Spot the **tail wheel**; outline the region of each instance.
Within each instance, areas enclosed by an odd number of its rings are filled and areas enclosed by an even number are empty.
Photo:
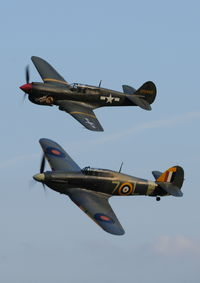
[[[161,199],[161,198],[157,196],[156,199],[156,201],[160,201]]]

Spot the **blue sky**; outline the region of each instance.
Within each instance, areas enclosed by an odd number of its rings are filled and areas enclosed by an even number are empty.
[[[0,91],[2,99],[0,130],[1,134],[1,152],[0,169],[1,173],[0,206],[1,239],[0,244],[0,281],[7,283],[18,282],[98,282],[155,282],[197,283],[200,279],[199,266],[200,257],[199,201],[200,197],[199,178],[199,124],[200,120],[199,75],[200,58],[199,15],[200,1],[79,1],[18,1],[3,2],[0,11],[0,30],[1,34],[0,57],[1,78]],[[153,198],[143,197],[114,197],[110,202],[126,232],[123,237],[115,237],[104,232],[88,218],[67,198],[48,189],[45,195],[40,183],[30,187],[32,177],[39,169],[41,150],[38,140],[43,137],[50,138],[60,143],[81,167],[88,165],[116,170],[124,160],[123,172],[136,176],[153,180],[152,170],[164,170],[173,165],[180,165],[185,169],[184,195],[181,199],[170,197],[164,198],[158,203]],[[123,83],[137,88],[149,79],[155,82],[158,92],[151,113],[135,107],[97,109],[95,112],[105,130],[103,133],[89,132],[71,117],[55,108],[41,107],[31,104],[27,99],[23,104],[23,94],[18,87],[26,82],[24,72],[26,64],[30,65],[31,81],[42,81],[30,60],[31,55],[41,56],[48,61],[70,82],[79,82],[97,85],[102,79],[102,86],[120,91]]]

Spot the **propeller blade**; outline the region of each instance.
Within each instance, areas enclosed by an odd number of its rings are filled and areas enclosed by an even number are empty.
[[[26,97],[26,93],[24,93],[23,98],[23,103],[25,101]]]
[[[45,196],[46,198],[47,194],[47,190],[46,187],[44,183],[42,183],[43,188]]]
[[[32,180],[29,181],[29,189],[33,189],[32,188],[36,183],[36,181],[32,179]]]
[[[30,77],[29,66],[27,65],[25,69],[25,74],[26,84],[29,84]],[[23,101],[24,102],[26,98],[26,90],[23,88],[27,85],[24,85],[20,87],[24,92]]]
[[[41,173],[45,172],[44,171],[45,165],[45,156],[44,154],[41,161],[40,172]]]
[[[34,180],[30,180],[29,185],[29,189],[31,190],[34,185],[35,187],[36,181]],[[46,198],[47,194],[47,190],[46,187],[44,183],[40,183],[42,184],[45,196]]]
[[[29,66],[27,65],[25,70],[26,82],[28,85],[30,78]]]

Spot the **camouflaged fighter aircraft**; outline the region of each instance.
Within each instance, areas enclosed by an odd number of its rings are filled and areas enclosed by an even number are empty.
[[[62,147],[53,141],[48,139],[40,139],[40,143],[44,153],[40,168],[40,173],[33,176],[35,180],[62,194],[68,195],[72,201],[98,224],[102,228],[109,233],[117,235],[122,235],[125,233],[119,221],[113,211],[108,201],[111,196],[145,195],[154,197],[158,200],[160,200],[160,196],[166,196],[171,195],[177,197],[181,197],[183,194],[181,190],[184,178],[184,172],[182,168],[178,166],[173,166],[163,173],[158,171],[153,171],[152,173],[155,178],[155,181],[146,180],[120,173],[121,170],[117,172],[105,169],[95,169],[88,167],[81,169],[62,148]],[[45,164],[45,157],[48,161],[52,170],[44,172]]]
[[[36,104],[52,106],[57,105],[59,109],[65,111],[70,114],[84,126],[88,129],[94,131],[103,131],[102,127],[95,115],[93,111],[94,109],[105,106],[138,106],[146,110],[152,110],[150,105],[154,102],[156,95],[156,87],[153,82],[146,82],[137,90],[127,85],[122,85],[123,93],[101,87],[101,81],[98,87],[89,85],[85,85],[77,83],[69,84],[51,65],[41,58],[33,56],[32,60],[44,83],[35,82],[29,83],[29,71],[27,66],[26,71],[26,84],[20,87],[28,96],[30,101]]]

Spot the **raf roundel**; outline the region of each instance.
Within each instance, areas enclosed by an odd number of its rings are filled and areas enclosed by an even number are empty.
[[[65,153],[60,150],[60,149],[52,147],[48,147],[46,150],[46,153],[56,157],[64,158],[65,157]]]
[[[97,212],[94,216],[95,219],[99,221],[110,223],[114,223],[113,219],[112,219],[108,216],[104,214],[98,213]]]
[[[60,155],[61,154],[60,151],[59,151],[56,149],[52,149],[51,152],[55,155]]]
[[[119,195],[128,195],[132,194],[133,190],[133,185],[130,183],[124,183],[120,186],[119,191]]]

